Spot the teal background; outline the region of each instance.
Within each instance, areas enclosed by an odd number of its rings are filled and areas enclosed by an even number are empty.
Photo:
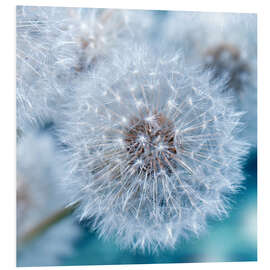
[[[67,256],[57,257],[58,263],[52,266],[91,265],[131,264],[177,263],[206,262],[226,262],[257,261],[257,219],[256,215],[257,209],[257,150],[252,148],[244,166],[245,181],[243,184],[243,189],[236,195],[232,198],[233,202],[228,217],[222,220],[210,220],[207,231],[197,239],[195,238],[185,240],[177,244],[175,250],[170,250],[160,251],[156,254],[143,253],[126,250],[122,250],[112,241],[104,241],[98,238],[97,232],[89,232],[89,227],[84,224],[77,224],[80,228],[82,232],[78,238],[73,241],[73,252]],[[158,28],[154,28],[150,30],[149,36],[153,43],[157,40],[157,45],[162,42]],[[155,12],[157,24],[161,26],[167,13],[165,12]],[[23,254],[17,253],[17,266],[26,266]],[[37,266],[50,266],[50,264],[38,265],[31,264],[28,260],[26,265]],[[43,129],[50,130],[54,125],[51,123]],[[38,256],[38,251],[35,251],[35,256]]]
[[[257,192],[257,152],[253,150],[246,161],[244,169],[246,178],[244,185],[244,189],[237,195],[233,199],[234,202],[229,217],[221,221],[210,221],[208,231],[198,239],[190,239],[177,245],[175,250],[171,251],[161,251],[158,255],[144,254],[120,250],[113,242],[100,240],[96,233],[89,233],[85,228],[82,236],[74,242],[75,251],[70,257],[61,257],[59,265],[94,265],[119,264],[177,263],[202,262],[249,261],[257,261],[257,255],[256,220]]]
[[[45,250],[58,243],[47,242],[41,239],[35,239],[43,246],[39,249],[37,245],[33,247],[30,243],[23,252],[17,252],[17,266],[59,266],[92,265],[133,264],[175,263],[210,262],[230,262],[253,261],[257,261],[257,219],[256,215],[257,209],[257,153],[254,149],[248,157],[244,166],[245,180],[242,190],[232,198],[233,202],[228,217],[222,220],[214,220],[210,221],[207,231],[198,238],[189,239],[177,244],[174,250],[159,251],[155,254],[136,252],[129,250],[122,250],[112,241],[106,241],[99,239],[97,233],[93,232],[89,232],[89,225],[76,223],[81,232],[77,238],[75,238],[72,244],[72,251],[68,255],[62,257],[58,254],[53,255],[53,260],[47,258],[48,254]],[[69,216],[70,219],[76,220],[74,216]]]

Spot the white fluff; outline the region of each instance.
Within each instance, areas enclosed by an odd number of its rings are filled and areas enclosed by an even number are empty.
[[[230,194],[236,192],[241,185],[243,178],[241,170],[241,159],[246,153],[248,145],[236,136],[241,129],[240,120],[242,113],[237,112],[230,106],[231,100],[221,94],[224,81],[209,83],[211,75],[208,71],[204,73],[187,68],[179,55],[161,57],[153,56],[147,48],[136,46],[129,49],[123,48],[120,53],[116,51],[108,63],[99,66],[92,73],[82,78],[68,107],[59,137],[66,146],[66,150],[70,160],[69,167],[70,175],[64,182],[65,186],[70,192],[70,202],[81,201],[80,214],[81,219],[93,219],[92,229],[97,229],[103,238],[115,238],[121,247],[130,247],[135,249],[155,251],[159,248],[173,247],[179,238],[199,234],[205,227],[208,216],[221,217],[227,213],[227,206]]]

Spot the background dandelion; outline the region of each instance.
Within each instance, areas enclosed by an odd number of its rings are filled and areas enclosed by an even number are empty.
[[[58,20],[56,20],[54,8],[34,7],[28,7],[18,6],[16,10],[16,111],[17,129],[23,131],[43,124],[46,120],[51,118],[50,103],[57,98],[58,92],[52,84],[50,80],[52,75],[52,66],[55,60],[51,54],[51,46],[54,41],[55,37],[58,33]]]
[[[50,122],[58,122],[58,111],[60,106],[65,103],[70,91],[71,85],[78,83],[78,73],[90,69],[101,58],[110,53],[110,49],[117,45],[125,37],[130,37],[130,30],[127,26],[125,14],[119,10],[70,8],[18,6],[16,10],[16,28],[17,32],[16,43],[16,76],[17,83],[16,87],[17,123],[17,127],[20,132],[29,128],[43,126]]]
[[[256,148],[257,140],[257,18],[255,14],[219,13],[179,12],[170,12],[163,25],[163,34],[166,38],[165,44],[183,50],[187,62],[201,65],[205,68],[213,71],[213,79],[221,77],[227,77],[226,87],[224,93],[230,91],[229,95],[234,96],[234,105],[237,110],[247,112],[243,119],[246,125],[245,132],[240,136],[245,136],[255,149]]]
[[[124,14],[121,10],[99,9],[92,9],[75,8],[71,9],[66,9],[66,12],[69,16],[65,22],[65,28],[61,35],[58,38],[57,43],[54,48],[56,56],[58,59],[57,64],[60,66],[70,67],[78,71],[86,70],[92,67],[98,60],[106,55],[111,47],[115,46],[119,41],[120,37],[127,33],[127,26]]]

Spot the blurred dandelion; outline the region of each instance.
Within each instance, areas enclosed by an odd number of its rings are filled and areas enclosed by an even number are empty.
[[[199,64],[212,71],[213,76],[213,80],[223,77],[227,78],[226,86],[223,90],[226,95],[228,91],[230,96],[234,96],[233,104],[240,111],[246,111],[247,113],[243,118],[243,122],[246,123],[247,127],[242,135],[246,137],[253,147],[256,147],[257,141],[257,18],[255,14],[219,13],[185,12],[171,12],[163,28],[164,37],[166,35],[167,42],[182,50],[188,62]]]
[[[241,171],[241,159],[247,152],[247,144],[236,136],[241,128],[240,119],[243,113],[235,112],[230,103],[230,99],[225,97],[221,93],[224,88],[224,81],[220,80],[213,84],[209,82],[212,76],[210,72],[203,73],[187,67],[178,54],[157,59],[146,48],[138,46],[113,53],[108,65],[101,65],[83,79],[65,113],[66,117],[59,135],[70,157],[70,175],[64,182],[65,187],[70,190],[70,203],[80,201],[80,218],[92,220],[92,228],[98,230],[101,236],[106,238],[113,237],[123,247],[130,247],[135,249],[157,251],[159,247],[165,248],[174,246],[178,238],[199,234],[205,228],[207,217],[212,216],[221,217],[226,214],[230,194],[236,192],[241,185],[243,178]]]
[[[58,108],[65,100],[68,95],[70,86],[75,84],[78,72],[86,70],[108,53],[110,48],[118,44],[121,36],[129,32],[126,23],[124,13],[119,10],[71,8],[43,7],[18,6],[16,12],[16,59],[17,93],[16,97],[17,107],[17,126],[22,133],[27,128],[32,128],[49,121],[58,121]]]
[[[54,60],[51,54],[51,45],[54,40],[54,36],[58,35],[57,26],[57,21],[55,17],[55,8],[31,7],[18,6],[16,10],[16,107],[17,127],[22,133],[25,129],[36,127],[50,117],[49,103],[57,96],[57,92],[50,80],[52,73],[51,71]]]
[[[109,52],[112,47],[117,45],[121,37],[128,33],[127,28],[126,19],[123,11],[110,9],[97,9],[75,8],[68,8],[66,12],[67,17],[64,23],[62,31],[58,38],[54,48],[54,53],[58,59],[55,65],[69,67],[74,69],[77,71],[81,71],[86,70],[92,67],[98,59],[104,57]]]

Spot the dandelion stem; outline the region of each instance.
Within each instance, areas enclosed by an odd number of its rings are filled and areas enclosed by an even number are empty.
[[[59,210],[35,226],[21,237],[21,238],[18,239],[18,246],[22,246],[28,243],[38,236],[45,232],[48,229],[68,216],[72,214],[75,209],[79,206],[79,202],[77,202],[69,206]]]

